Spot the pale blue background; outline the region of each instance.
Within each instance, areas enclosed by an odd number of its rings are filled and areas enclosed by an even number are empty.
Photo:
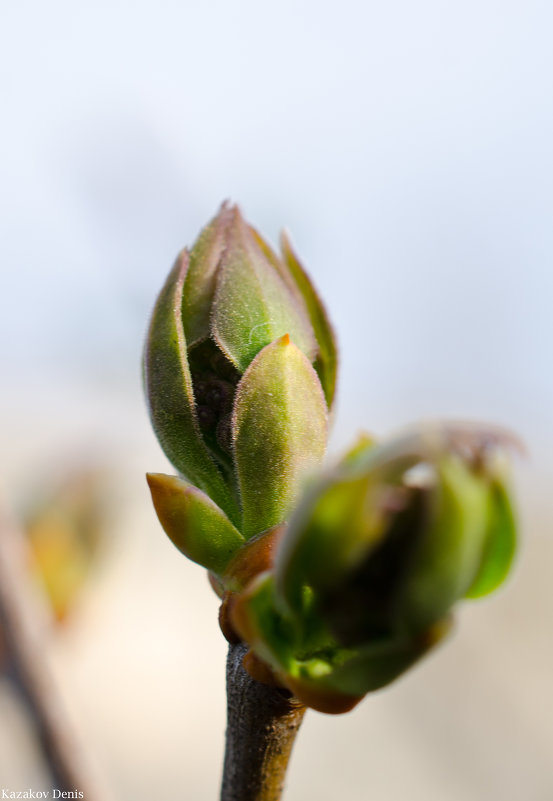
[[[459,755],[458,773],[437,777],[429,745],[427,773],[404,775],[411,797],[428,801],[550,799],[545,741],[551,732],[551,596],[548,567],[552,560],[553,338],[553,7],[550,2],[495,1],[283,2],[12,2],[4,4],[0,29],[1,150],[0,339],[5,484],[16,497],[26,478],[73,448],[126,456],[137,476],[136,499],[143,498],[142,472],[166,467],[148,426],[141,399],[138,363],[149,309],[176,252],[193,238],[225,197],[239,202],[248,218],[274,242],[285,224],[327,303],[344,356],[333,447],[338,449],[362,427],[380,434],[413,420],[446,417],[490,420],[515,429],[531,453],[518,478],[528,551],[519,568],[519,602],[493,601],[504,624],[505,659],[490,674],[490,693],[517,654],[527,658],[484,717],[494,721],[475,775],[464,764],[453,720],[445,749]],[[151,798],[155,781],[141,785],[114,756],[111,779],[122,796]],[[371,786],[366,773],[371,747],[355,761],[350,799],[365,798]],[[321,764],[318,791],[320,801],[338,797]],[[294,778],[289,800],[309,797],[301,778]],[[393,790],[386,801],[404,798],[399,767]],[[375,758],[373,769],[396,762],[392,750]],[[164,798],[183,797],[169,778]],[[152,518],[145,539],[161,536]],[[442,742],[439,715],[435,722],[436,748]],[[348,733],[348,718],[331,730]],[[96,743],[101,748],[102,726],[97,722]],[[492,615],[484,643],[498,621]],[[189,799],[200,800],[201,781]],[[390,749],[399,736],[391,727]]]
[[[328,304],[339,335],[343,356],[341,408],[347,430],[360,423],[379,427],[434,414],[490,417],[551,441],[552,372],[550,368],[553,230],[553,48],[553,11],[547,2],[247,3],[11,2],[4,12],[0,44],[3,107],[2,142],[2,343],[10,376],[135,380],[142,332],[152,300],[177,249],[190,241],[225,196],[238,201],[252,221],[274,240],[281,225],[287,225]]]

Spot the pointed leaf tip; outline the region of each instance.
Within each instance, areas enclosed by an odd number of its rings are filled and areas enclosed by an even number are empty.
[[[335,396],[338,360],[337,346],[333,329],[330,323],[324,306],[312,282],[295,253],[287,234],[284,230],[281,234],[281,249],[283,260],[296,285],[305,305],[316,339],[319,351],[314,365],[323,387],[328,407],[332,409]]]
[[[222,256],[217,275],[211,323],[212,334],[219,347],[242,373],[260,350],[287,332],[311,362],[317,356],[317,345],[314,333],[305,309],[299,301],[290,283],[283,278],[284,265],[278,270],[243,219],[238,208],[231,209],[231,219],[227,231],[226,248]]]
[[[182,299],[182,316],[184,332],[188,347],[210,336],[210,319],[215,291],[217,275],[222,255],[227,245],[228,233],[235,216],[235,209],[225,202],[221,206],[217,214],[201,232],[190,252],[190,263],[185,278]]]
[[[150,489],[155,510],[162,527],[175,546],[187,557],[219,575],[223,573],[229,562],[244,543],[244,539],[219,507],[204,493],[176,476],[149,473],[146,477]]]

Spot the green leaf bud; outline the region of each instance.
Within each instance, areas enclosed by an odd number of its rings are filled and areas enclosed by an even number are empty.
[[[285,242],[283,259],[278,258],[255,230],[245,223],[238,208],[224,204],[215,219],[204,229],[189,253],[184,249],[168,277],[153,312],[144,352],[144,381],[153,428],[167,456],[185,480],[207,494],[239,530],[249,537],[284,521],[293,507],[306,474],[321,462],[326,444],[328,407],[334,395],[336,352],[333,336],[323,308],[309,280]]]
[[[332,330],[316,291],[284,235],[281,258],[242,217],[237,208],[224,204],[189,252],[182,251],[168,277],[154,309],[144,352],[144,378],[152,425],[163,449],[182,477],[147,475],[158,518],[171,540],[186,556],[207,568],[221,600],[221,626],[228,639],[242,638],[251,648],[246,664],[286,686],[304,702],[324,712],[347,711],[365,694],[392,682],[440,641],[449,629],[453,607],[460,599],[484,596],[500,585],[508,573],[516,547],[516,531],[503,454],[512,442],[506,434],[477,426],[437,425],[422,427],[378,444],[365,435],[334,468],[314,477],[326,449],[329,416],[335,396],[337,353]]]
[[[365,455],[341,465],[308,494],[290,521],[288,533],[279,552],[276,568],[276,585],[280,601],[287,609],[299,609],[305,584],[318,596],[321,614],[327,615],[333,631],[344,644],[357,644],[370,636],[411,633],[423,630],[445,616],[456,601],[468,595],[476,597],[494,589],[505,576],[513,554],[515,538],[513,518],[503,477],[494,470],[494,455],[503,444],[486,430],[455,427],[433,428],[414,433],[376,447],[368,447]]]
[[[274,569],[254,579],[233,604],[234,627],[292,692],[322,712],[349,709],[361,696],[393,681],[439,642],[449,630],[452,608],[463,597],[477,597],[495,589],[507,575],[515,547],[515,524],[507,487],[504,453],[510,439],[504,434],[473,426],[427,426],[378,445],[369,440],[360,441],[336,467],[310,486],[291,518],[277,550]]]

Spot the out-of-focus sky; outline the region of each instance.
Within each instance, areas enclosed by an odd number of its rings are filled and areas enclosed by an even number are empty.
[[[88,2],[22,0],[5,5],[0,28],[0,186],[0,347],[3,493],[17,506],[29,485],[64,459],[88,457],[117,466],[131,510],[122,513],[114,563],[106,570],[98,601],[89,600],[82,632],[58,647],[53,658],[81,720],[119,797],[142,801],[163,783],[165,800],[214,798],[217,776],[205,783],[199,765],[218,774],[218,758],[208,754],[209,725],[199,738],[191,721],[172,721],[178,677],[187,675],[188,653],[179,638],[193,630],[216,662],[225,653],[214,622],[216,607],[194,569],[167,546],[149,508],[142,477],[146,470],[168,469],[147,423],[140,387],[140,351],[150,308],[177,251],[192,240],[225,197],[238,201],[247,217],[274,242],[285,225],[328,306],[341,345],[342,373],[332,449],[343,447],[361,427],[382,434],[414,420],[441,417],[489,420],[512,428],[525,441],[530,455],[516,473],[527,543],[511,584],[494,600],[466,611],[454,644],[396,690],[365,702],[364,708],[336,722],[313,714],[300,738],[290,780],[290,801],[316,796],[323,801],[340,797],[333,759],[353,776],[347,798],[423,798],[427,801],[551,799],[553,788],[546,769],[546,739],[553,737],[550,563],[553,556],[550,479],[553,466],[553,87],[553,6],[536,0],[329,2]],[[222,671],[203,665],[195,679],[209,682],[217,747],[222,747]],[[139,692],[151,723],[152,752],[137,734]],[[187,677],[178,708],[201,714]],[[205,607],[205,627],[190,619],[189,605]],[[9,781],[32,781],[23,761]],[[10,762],[0,755],[0,785]],[[136,618],[138,608],[150,627],[147,633]],[[437,687],[439,704],[426,703]],[[172,747],[163,749],[165,725]]]

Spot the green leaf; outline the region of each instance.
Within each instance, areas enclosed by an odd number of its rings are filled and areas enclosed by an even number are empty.
[[[268,571],[257,576],[237,597],[233,612],[233,621],[240,635],[254,651],[258,657],[265,661],[272,669],[282,673],[288,672],[293,658],[293,650],[296,640],[296,634],[293,624],[279,613],[274,604],[274,581],[272,573]]]
[[[270,573],[261,574],[239,597],[235,611],[235,620],[241,635],[259,657],[263,660],[286,682],[296,689],[309,689],[317,693],[340,693],[351,696],[359,696],[386,686],[410,668],[449,633],[452,619],[446,618],[415,637],[380,639],[357,649],[340,648],[331,637],[309,656],[302,656],[304,646],[298,635],[302,627],[297,620],[281,615],[275,602],[274,579]]]
[[[152,424],[157,437],[169,461],[194,484],[203,490],[235,521],[238,515],[236,504],[232,495],[203,441],[196,416],[193,392],[181,315],[183,285],[188,264],[188,254],[183,250],[169,275],[155,306],[146,342],[144,357],[144,383]]]
[[[298,663],[294,672],[302,679],[326,689],[352,695],[361,695],[378,690],[389,684],[410,668],[447,635],[450,629],[450,619],[445,619],[426,631],[423,635],[416,638],[377,641],[355,651],[337,650],[332,660],[325,666],[321,659],[314,658],[303,663]]]
[[[321,478],[308,489],[290,520],[287,535],[278,553],[275,567],[277,594],[285,608],[297,610],[301,606],[302,584],[308,584],[317,591],[325,591],[335,587],[343,580],[348,581],[350,572],[365,561],[384,535],[388,519],[384,502],[391,488],[399,484],[405,471],[413,464],[413,454],[404,453],[399,445],[392,447],[388,442],[377,446],[367,437],[361,439],[336,467]]]
[[[268,243],[253,226],[248,225],[248,229],[251,235],[267,259],[277,272],[288,287],[299,303],[305,314],[309,317],[305,302],[299,289],[291,273],[282,260]]]
[[[457,456],[445,457],[437,466],[438,485],[434,491],[436,504],[431,521],[422,536],[411,565],[398,605],[398,616],[407,630],[422,630],[444,617],[456,601],[464,597],[479,569],[488,518],[489,502],[488,488],[484,479],[471,471]]]
[[[492,592],[503,582],[509,571],[516,549],[516,525],[508,491],[502,484],[494,483],[491,488],[490,519],[483,552],[481,566],[473,583],[466,594],[467,598],[479,598]]]
[[[248,538],[285,520],[297,499],[306,475],[315,469],[323,459],[327,437],[327,409],[319,379],[308,360],[286,335],[264,348],[253,361],[238,386],[233,415],[232,432],[235,460],[243,512],[243,532]]]
[[[173,543],[185,556],[219,575],[223,573],[229,562],[244,543],[244,539],[222,511],[211,499],[200,490],[190,485],[178,477],[161,474],[146,474],[156,512],[163,528]]]
[[[189,347],[210,336],[210,318],[215,291],[217,270],[226,242],[226,235],[233,213],[227,204],[223,204],[217,216],[201,232],[190,253],[189,265],[184,282],[182,310],[184,333]]]
[[[327,480],[326,486],[319,483],[307,491],[299,506],[290,519],[287,535],[278,551],[275,568],[277,595],[286,608],[299,611],[302,605],[303,587],[307,584],[318,589],[332,585],[347,572],[360,547],[367,547],[374,530],[367,525],[367,498],[369,477],[363,476],[354,480],[340,481]]]
[[[240,372],[244,372],[253,359],[262,348],[287,333],[311,362],[315,359],[317,352],[317,343],[309,320],[292,292],[266,257],[240,215],[236,207],[227,234],[227,247],[222,257],[217,279],[212,318],[212,333],[219,346]]]
[[[281,237],[281,248],[284,260],[306,304],[311,322],[319,348],[319,353],[314,365],[321,381],[329,409],[331,409],[334,401],[336,386],[337,364],[338,359],[336,342],[334,333],[327,316],[325,308],[308,276],[293,250],[287,235],[283,233]]]

